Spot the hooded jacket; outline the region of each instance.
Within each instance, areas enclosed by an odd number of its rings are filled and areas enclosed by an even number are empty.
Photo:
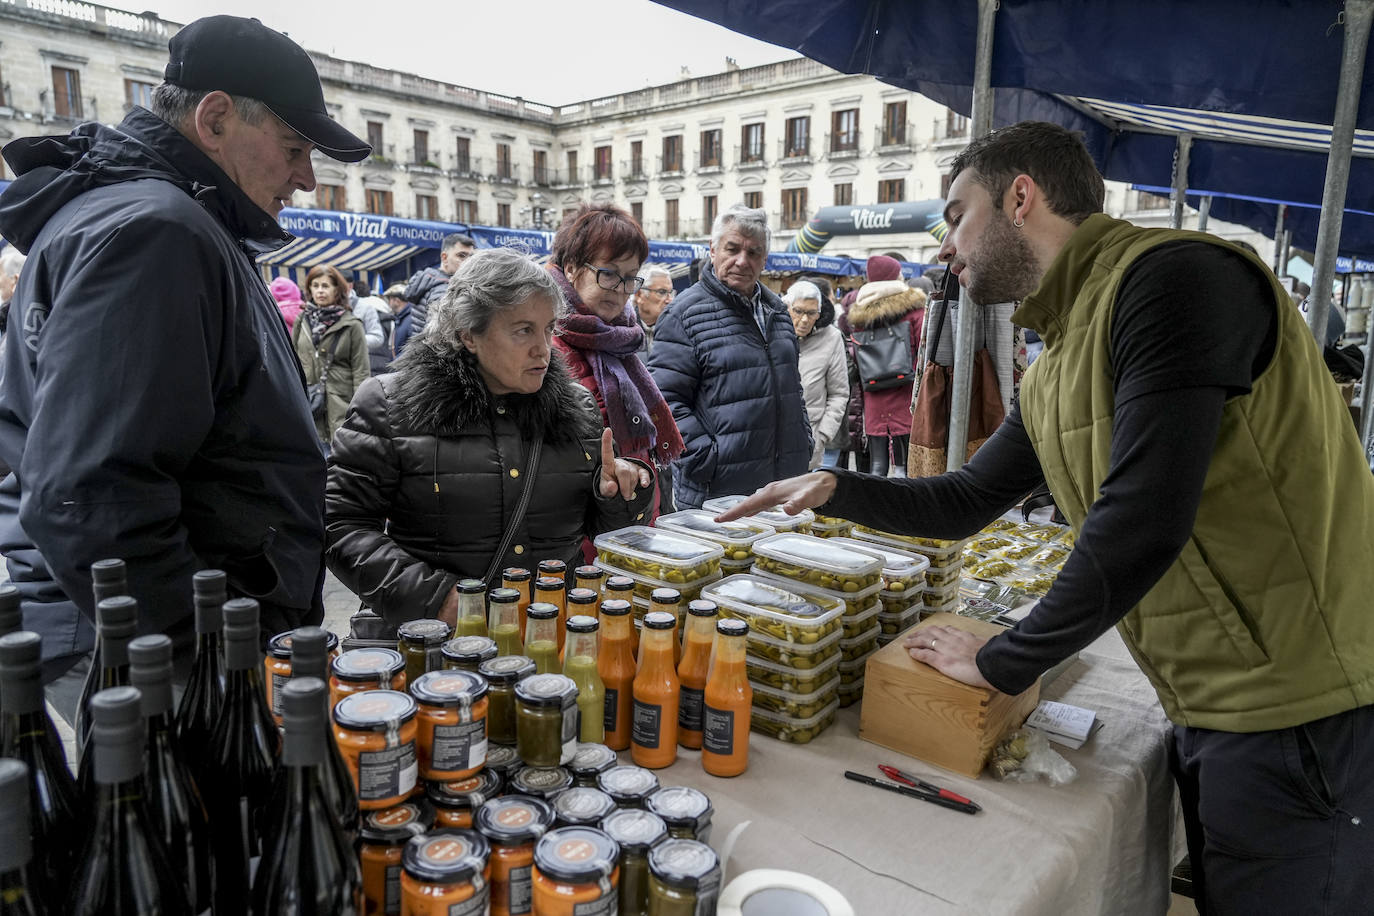
[[[404,294],[405,299],[412,304],[412,318],[416,332],[424,329],[431,306],[438,302],[446,292],[451,277],[437,267],[427,267],[414,274],[407,284]]]
[[[276,303],[254,265],[252,255],[284,245],[290,237],[210,160],[169,124],[136,107],[117,128],[85,123],[65,137],[27,138],[8,144],[4,155],[19,177],[0,199],[0,232],[30,254],[15,297],[15,324],[5,342],[5,367],[0,382],[0,457],[15,471],[0,484],[0,544],[23,599],[24,626],[41,634],[47,661],[87,651],[93,644],[90,564],[118,556],[128,562],[129,592],[139,601],[139,632],[156,633],[187,627],[192,607],[191,575],[209,566],[227,570],[231,591],[261,600],[263,631],[268,634],[323,619],[318,590],[322,575],[324,465],[304,392],[302,375]]]
[[[888,327],[904,323],[909,334],[913,382],[890,388],[863,392],[863,431],[866,436],[887,437],[910,435],[912,419],[911,403],[916,367],[916,358],[927,298],[922,291],[909,287],[901,279],[866,283],[860,290],[846,317],[849,325],[855,332]]]
[[[279,310],[287,326],[288,334],[294,329],[295,323],[305,305],[301,297],[299,289],[293,281],[283,277],[275,278],[268,286],[278,305]]]

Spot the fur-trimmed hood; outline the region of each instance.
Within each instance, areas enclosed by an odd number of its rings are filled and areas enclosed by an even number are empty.
[[[479,372],[474,358],[465,351],[442,352],[426,339],[412,339],[392,369],[387,387],[395,409],[413,431],[443,436],[459,435],[477,426],[486,427],[497,402],[506,407],[524,439],[542,438],[551,444],[600,437],[601,419],[591,395],[571,378],[558,351],[552,353],[547,374],[539,391],[531,395],[492,396]]]
[[[854,329],[880,328],[897,323],[910,313],[925,308],[927,297],[922,291],[909,287],[901,280],[869,282],[858,290],[857,300],[848,309],[847,320]]]

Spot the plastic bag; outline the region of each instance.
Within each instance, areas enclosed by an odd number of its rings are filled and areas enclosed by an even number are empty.
[[[1065,785],[1077,779],[1077,769],[1049,745],[1048,739],[1042,732],[1023,728],[1008,734],[997,745],[989,762],[989,767],[996,778],[1007,781],[1030,782],[1043,778],[1053,786]]]

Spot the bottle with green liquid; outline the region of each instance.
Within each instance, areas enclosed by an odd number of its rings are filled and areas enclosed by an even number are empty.
[[[598,670],[598,637],[599,621],[595,616],[575,615],[568,618],[566,628],[565,658],[562,673],[576,683],[578,690],[577,702],[579,714],[579,742],[602,744],[605,736],[605,689]]]
[[[488,636],[496,642],[498,656],[520,655],[523,649],[519,619],[520,593],[516,588],[503,588],[492,589],[488,602]]]
[[[487,636],[486,589],[484,581],[476,579],[464,579],[459,581],[455,587],[459,595],[459,604],[456,618],[455,635],[460,636],[474,635]]]
[[[529,605],[526,610],[526,628],[523,654],[533,660],[536,665],[536,674],[560,673],[557,642],[559,609],[554,603],[536,602]]]

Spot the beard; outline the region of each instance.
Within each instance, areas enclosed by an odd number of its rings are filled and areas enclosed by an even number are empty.
[[[976,257],[970,260],[974,275],[968,291],[973,300],[981,305],[1019,301],[1027,297],[1039,285],[1040,273],[1038,262],[1024,234],[1016,229],[1010,219],[999,211],[994,216],[979,240]]]

